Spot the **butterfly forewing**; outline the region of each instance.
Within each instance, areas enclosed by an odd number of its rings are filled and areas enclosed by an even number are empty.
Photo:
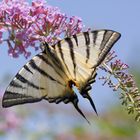
[[[120,38],[120,34],[117,32],[109,30],[96,30],[98,31],[85,32],[75,35],[69,38],[66,38],[58,43],[54,47],[55,52],[64,65],[65,68],[66,66],[67,71],[71,77],[80,83],[81,83],[81,79],[84,79],[84,83],[91,75],[91,74],[97,66],[101,64],[101,63],[104,59],[112,47],[115,42]]]

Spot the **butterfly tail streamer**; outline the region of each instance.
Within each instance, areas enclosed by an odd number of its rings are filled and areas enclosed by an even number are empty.
[[[75,95],[74,97],[71,101],[75,108],[80,114],[88,123],[89,124],[91,123],[89,121],[81,110],[78,105],[78,98],[76,94]]]
[[[83,97],[88,99],[91,105],[97,116],[98,116],[98,113],[95,105],[91,97],[86,93],[87,94],[83,94]]]

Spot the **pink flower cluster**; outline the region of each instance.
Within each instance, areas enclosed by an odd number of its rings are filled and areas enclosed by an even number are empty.
[[[1,120],[0,123],[0,132],[4,132],[8,130],[12,130],[15,129],[19,127],[21,123],[21,119],[16,115],[17,114],[12,111],[8,110],[5,111],[1,109],[0,114],[2,122]]]
[[[115,60],[113,59],[117,57],[115,53],[116,52],[113,52],[109,53],[107,57],[106,57],[104,61],[104,65],[101,65],[100,68],[106,72],[107,72],[107,75],[99,78],[100,79],[104,81],[103,85],[108,84],[109,87],[113,89],[113,91],[121,90],[121,95],[120,99],[122,100],[122,105],[125,105],[127,110],[129,114],[132,113],[136,113],[136,115],[135,119],[138,121],[140,121],[140,93],[138,88],[136,85],[133,75],[129,74],[128,71],[129,66],[121,61],[121,60],[116,59]]]
[[[128,65],[122,62],[120,61],[122,60],[115,60],[115,62],[112,62],[111,65],[111,69],[115,71],[119,71],[128,69],[130,67]]]
[[[29,47],[33,47],[36,51],[39,47],[40,43],[45,42],[46,42],[51,45],[55,44],[59,39],[65,37],[63,36],[68,36],[81,32],[81,31],[83,27],[82,22],[80,18],[74,16],[70,17],[67,17],[66,14],[61,13],[59,9],[57,7],[53,7],[48,5],[45,0],[33,0],[31,5],[25,0],[3,0],[0,4],[0,43],[7,42],[9,48],[8,53],[15,58],[22,54],[27,58],[29,57],[31,53],[26,49]],[[8,38],[3,38],[6,36]]]

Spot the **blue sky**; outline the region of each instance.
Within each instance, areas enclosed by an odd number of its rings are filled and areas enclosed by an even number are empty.
[[[63,12],[70,16],[73,15],[81,17],[86,27],[90,27],[93,29],[109,29],[117,31],[121,33],[122,35],[121,39],[115,44],[114,49],[120,59],[134,67],[138,67],[139,63],[140,55],[139,57],[140,51],[140,1],[138,0],[129,1],[127,0],[104,0],[106,1],[100,0],[48,0],[48,4],[59,7],[61,10]],[[0,63],[0,82],[6,73],[10,73],[14,76],[20,68],[28,61],[23,57],[22,56],[17,59],[10,58],[7,54],[7,47],[4,45],[0,45],[0,58],[1,56]],[[115,94],[112,94],[110,89],[103,87],[100,85],[96,83],[96,87],[93,89],[94,95],[94,99],[97,104],[98,108],[102,107],[109,102],[116,100],[117,102],[117,98]],[[4,87],[5,88],[6,84]]]

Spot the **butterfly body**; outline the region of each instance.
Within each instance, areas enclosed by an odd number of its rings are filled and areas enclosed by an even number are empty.
[[[80,114],[86,119],[86,118],[78,106],[78,97],[74,91],[72,86],[76,86],[80,93],[83,97],[88,99],[96,113],[97,113],[95,106],[89,94],[92,87],[91,86],[95,81],[97,73],[97,67],[101,64],[112,47],[116,41],[120,38],[120,34],[117,32],[109,30],[95,30],[97,31],[86,32],[80,33],[64,39],[60,41],[56,44],[50,47],[47,43],[44,43],[44,50],[40,53],[33,57],[30,61],[26,63],[16,75],[11,82],[7,88],[3,97],[2,104],[3,107],[9,107],[15,105],[40,101],[43,99],[47,100],[51,103],[52,102],[58,103],[62,102],[67,103],[71,102]]]

